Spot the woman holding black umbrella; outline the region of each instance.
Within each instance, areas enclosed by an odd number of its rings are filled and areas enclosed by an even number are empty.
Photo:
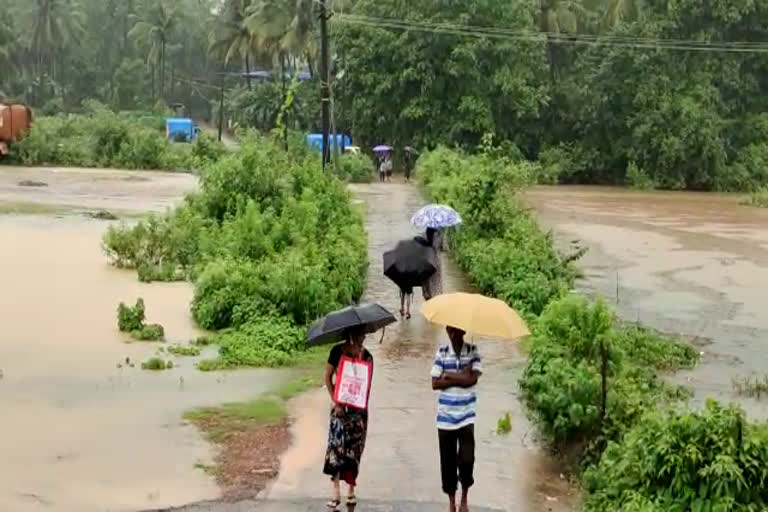
[[[373,366],[373,358],[369,351],[364,348],[365,331],[358,327],[347,331],[345,341],[331,349],[326,367],[325,382],[333,405],[330,416],[328,445],[325,458],[323,472],[331,477],[333,486],[333,498],[328,504],[328,509],[337,510],[341,502],[340,480],[343,480],[348,486],[347,506],[356,506],[355,491],[361,458],[364,450],[367,433],[368,419],[367,411],[341,405],[336,402],[334,377],[338,378],[337,374],[342,357],[366,362]]]
[[[361,458],[364,450],[368,423],[368,403],[373,373],[373,357],[363,346],[366,334],[375,332],[396,321],[393,315],[379,304],[362,304],[348,307],[332,313],[315,322],[308,331],[307,342],[312,345],[344,340],[331,349],[325,370],[325,384],[330,396],[332,405],[330,416],[328,444],[323,469],[324,474],[330,476],[333,484],[333,498],[328,504],[329,510],[337,511],[341,503],[340,481],[346,482],[349,488],[347,506],[352,507],[357,504],[355,491]]]

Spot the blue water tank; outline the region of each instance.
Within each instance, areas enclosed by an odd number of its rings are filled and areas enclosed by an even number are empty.
[[[193,120],[186,118],[166,118],[167,135],[168,139],[172,141],[184,140],[187,141],[194,141],[197,136],[197,131]]]
[[[322,153],[322,143],[323,135],[314,133],[316,134],[307,134],[307,142],[308,146],[316,150],[320,153]],[[336,143],[338,146],[340,153],[346,147],[352,145],[352,141],[350,136],[343,134],[338,134],[336,137]],[[334,138],[332,134],[329,139],[333,150]]]

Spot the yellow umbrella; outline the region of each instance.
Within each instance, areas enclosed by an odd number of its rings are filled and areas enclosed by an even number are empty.
[[[530,334],[528,327],[516,311],[503,301],[477,294],[461,293],[450,293],[436,296],[423,304],[421,311],[428,321],[440,325],[456,327],[472,335],[508,339],[514,339],[526,336]]]

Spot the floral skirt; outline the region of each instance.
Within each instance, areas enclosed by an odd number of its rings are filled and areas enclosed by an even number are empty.
[[[336,417],[331,413],[330,420],[327,453],[325,457],[323,473],[334,478],[338,478],[355,487],[359,470],[359,466],[364,449],[367,432],[367,412],[348,408],[341,417]]]

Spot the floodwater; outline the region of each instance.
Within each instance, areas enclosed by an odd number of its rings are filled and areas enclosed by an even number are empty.
[[[0,202],[40,204],[68,208],[79,208],[85,210],[95,210],[99,209],[136,212],[162,211],[176,203],[185,193],[194,191],[197,186],[197,179],[191,174],[148,171],[134,171],[49,167],[28,167],[0,166]],[[34,184],[34,186],[19,186],[24,181]]]
[[[435,418],[436,396],[431,389],[429,373],[438,344],[446,340],[443,330],[427,324],[418,312],[422,301],[417,295],[411,320],[403,320],[387,328],[381,345],[377,335],[368,336],[367,345],[375,357],[375,366],[368,437],[359,480],[358,496],[363,500],[405,500],[429,503],[443,503],[446,499],[440,490],[439,462]],[[475,479],[471,500],[474,505],[504,510],[570,510],[572,498],[567,483],[560,474],[554,460],[543,454],[533,439],[533,431],[517,398],[517,381],[525,361],[514,342],[477,340],[484,355],[485,372],[478,386],[479,395]],[[393,184],[353,185],[353,193],[367,205],[366,225],[369,239],[370,270],[365,300],[378,302],[394,312],[399,310],[399,295],[394,285],[382,275],[381,255],[399,240],[417,234],[409,222],[410,216],[424,203],[415,186]],[[300,398],[295,405],[296,421],[293,426],[295,444],[283,456],[280,475],[267,494],[271,501],[330,497],[329,480],[321,474],[329,403],[327,392],[320,390]],[[444,280],[446,291],[469,289],[460,272],[445,258]],[[512,415],[512,432],[506,435],[495,434],[496,423],[507,411]]]
[[[140,370],[140,362],[156,354],[158,344],[128,343],[116,326],[116,304],[144,297],[149,321],[164,324],[169,342],[185,343],[198,335],[188,311],[193,289],[188,283],[141,284],[133,272],[111,268],[100,250],[100,238],[109,223],[73,216],[64,217],[0,215],[0,366],[0,510],[18,512],[53,510],[58,512],[125,511],[176,505],[220,496],[214,481],[194,464],[210,464],[214,453],[194,427],[183,423],[182,412],[192,407],[251,398],[279,381],[281,374],[266,370],[203,374],[195,369],[193,358],[175,358],[173,370],[156,373]],[[23,169],[0,167],[0,197],[114,210],[162,210],[178,201],[184,193],[194,188],[193,176],[158,173],[78,170]],[[15,190],[21,179],[44,181],[49,186]]]
[[[695,388],[698,403],[708,397],[740,402],[752,417],[768,418],[768,402],[737,396],[732,387],[732,378],[767,374],[768,370],[768,317],[765,313],[765,303],[768,296],[768,210],[740,205],[738,196],[703,193],[671,192],[637,192],[610,187],[536,187],[528,196],[544,225],[552,228],[564,253],[582,245],[590,249],[579,265],[585,273],[578,286],[590,295],[599,295],[614,304],[621,317],[667,332],[685,335],[702,353],[702,362],[695,370],[678,374],[674,379]]]

